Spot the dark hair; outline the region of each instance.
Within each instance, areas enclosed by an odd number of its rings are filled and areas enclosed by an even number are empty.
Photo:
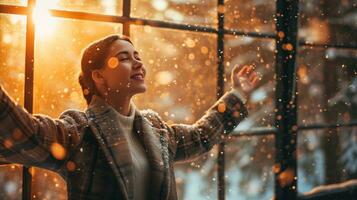
[[[123,40],[132,43],[129,37],[122,35],[110,35],[93,42],[86,47],[82,52],[81,65],[81,72],[79,76],[79,83],[82,89],[83,95],[88,105],[91,101],[93,95],[100,95],[96,87],[92,78],[92,71],[96,69],[102,69],[106,64],[105,62],[111,46],[115,41],[119,40]]]

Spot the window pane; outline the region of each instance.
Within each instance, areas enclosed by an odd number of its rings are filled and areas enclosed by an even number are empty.
[[[26,23],[26,17],[17,15],[0,14],[0,19],[2,27],[0,31],[0,58],[1,62],[0,73],[1,78],[0,83],[7,91],[12,98],[19,103],[23,105],[24,97],[24,81],[25,63]]]
[[[78,80],[80,69],[81,50],[93,41],[110,34],[121,33],[121,25],[112,23],[95,22],[76,20],[70,20],[54,18],[50,18],[51,22],[51,26],[47,26],[47,32],[37,30],[35,49],[34,111],[34,113],[42,113],[57,118],[65,109],[75,109],[84,110],[86,106]],[[40,199],[64,199],[67,194],[64,180],[58,175],[42,169],[36,168],[34,171],[35,176],[33,183],[33,195]]]
[[[274,126],[275,93],[275,84],[276,82],[274,77],[275,69],[275,60],[274,55],[275,45],[275,41],[270,39],[259,39],[248,37],[226,36],[225,41],[225,85],[226,90],[231,90],[231,71],[235,65],[243,66],[246,65],[252,65],[256,72],[260,74],[262,78],[259,82],[257,86],[249,95],[250,100],[249,100],[247,105],[249,113],[249,116],[238,126],[236,130],[244,130],[253,127]]]
[[[178,196],[178,199],[188,200],[191,199],[199,200],[216,199],[217,197],[217,169],[216,165],[217,159],[218,146],[215,146],[209,153],[199,157],[199,158],[190,162],[184,163],[175,164],[175,170],[176,184]]]
[[[216,7],[217,3],[216,1],[202,0],[204,1],[196,0],[173,0],[169,1],[165,0],[154,0],[150,1],[146,0],[132,0],[132,8],[131,12],[133,17],[145,18],[150,19],[158,20],[169,21],[177,23],[187,23],[191,24],[200,25],[214,26],[218,23],[216,21],[217,12]]]
[[[321,142],[321,138],[324,134],[324,130],[313,130],[309,131],[299,131],[297,151],[298,169],[298,192],[308,192],[313,188],[319,185],[323,185],[324,174],[323,157],[324,155],[322,151]]]
[[[21,165],[18,165],[12,164],[10,165],[0,165],[0,199],[13,200],[21,200],[22,196],[22,169]]]
[[[226,178],[226,199],[229,200],[242,199],[265,200],[272,199],[274,191],[274,174],[272,170],[274,163],[274,136],[251,136],[247,137],[228,137],[225,150],[226,156],[225,172]]]
[[[318,123],[339,124],[349,123],[357,120],[357,108],[356,95],[357,81],[356,77],[357,71],[355,64],[357,60],[357,51],[344,49],[305,48],[301,48],[298,63],[298,88],[299,92],[298,105],[298,124],[305,125]],[[356,160],[356,150],[355,146],[357,138],[357,132],[355,127],[346,128],[315,130],[307,130],[299,132],[299,150],[298,154],[299,166],[299,191],[304,192],[310,191],[314,187],[327,184],[337,183],[357,177]]]
[[[24,78],[25,62],[24,64],[25,56],[25,36],[26,18],[22,16],[4,14],[0,14],[1,29],[0,30],[0,61],[1,59],[0,68],[0,84],[8,93],[13,99],[21,105],[24,105]],[[7,165],[0,165],[0,199],[5,199],[14,200],[21,199],[22,183],[22,166],[11,164]]]
[[[201,117],[204,113],[216,100],[216,75],[217,71],[216,46],[216,36],[212,34],[205,34],[154,28],[146,26],[132,26],[132,39],[142,58],[147,70],[147,77],[148,89],[145,94],[139,95],[135,99],[135,103],[142,109],[150,108],[159,113],[162,118],[169,123],[179,123],[192,124]],[[177,188],[180,199],[216,199],[217,186],[214,164],[216,159],[215,149],[208,154],[188,163],[176,165],[175,169],[176,175]]]
[[[318,48],[305,48],[301,47],[299,51],[298,61],[298,89],[299,93],[298,104],[298,123],[302,125],[317,123],[347,123],[351,120],[357,120],[355,109],[357,108],[356,97],[357,78],[356,80],[357,69],[355,64],[357,61],[357,50],[330,49]]]
[[[27,5],[27,0],[0,0],[0,4],[10,5],[25,6]]]
[[[31,167],[31,173],[33,178],[32,185],[32,195],[33,199],[41,199],[62,200],[67,200],[67,185],[64,179],[60,176],[54,172],[47,170],[33,167],[32,169]]]
[[[300,16],[299,21],[300,25],[299,32],[299,37],[311,43],[325,43],[357,45],[357,38],[354,33],[357,31],[356,20],[357,9],[357,5],[356,1],[348,0],[341,1],[337,0],[322,1],[318,0],[300,0]]]
[[[45,10],[49,8],[54,9],[62,9],[66,10],[79,11],[95,13],[113,15],[121,15],[122,13],[122,1],[114,0],[60,0],[37,0],[37,7],[41,10]]]
[[[132,35],[133,41],[144,61],[147,71],[148,91],[143,95],[137,95],[136,100],[137,104],[142,108],[151,108],[158,112],[164,119],[170,122],[181,123],[192,123],[199,119],[210,106],[212,106],[216,99],[216,60],[216,36],[213,34],[205,34],[154,28],[147,26],[133,26],[132,31]]]
[[[271,32],[271,33],[275,31],[275,24],[274,19],[276,10],[275,1],[268,1],[258,0],[260,1],[252,0],[225,0],[225,27],[229,29],[231,28],[236,29],[241,31],[252,32],[266,33]]]
[[[316,130],[309,130],[299,131],[298,144],[298,177],[298,189],[299,193],[304,193],[310,191],[315,187],[329,184],[333,184],[342,182],[353,179],[356,179],[357,175],[357,161],[356,157],[357,153],[356,145],[357,141],[357,127],[349,127],[347,128]]]

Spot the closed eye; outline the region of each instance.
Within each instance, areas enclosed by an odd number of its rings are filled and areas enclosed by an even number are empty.
[[[129,60],[129,57],[123,57],[118,59],[120,60],[118,61],[122,61]]]

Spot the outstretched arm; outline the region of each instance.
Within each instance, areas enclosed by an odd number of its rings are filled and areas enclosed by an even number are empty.
[[[0,86],[0,161],[22,164],[26,166],[36,166],[54,170],[62,165],[71,150],[74,149],[81,139],[81,130],[87,122],[85,115],[77,111],[68,111],[62,114],[60,119],[53,119],[44,115],[32,115],[25,110],[20,106],[16,104]]]
[[[169,142],[173,155],[175,161],[184,161],[198,156],[212,149],[213,146],[222,140],[221,135],[222,133],[227,134],[231,132],[248,114],[245,104],[247,100],[247,94],[253,89],[259,78],[252,68],[248,66],[240,67],[236,66],[232,71],[232,75],[231,77],[233,88],[219,99],[206,113],[202,118],[198,120],[195,124],[191,125],[178,124],[170,125],[165,124],[165,126],[170,132]]]

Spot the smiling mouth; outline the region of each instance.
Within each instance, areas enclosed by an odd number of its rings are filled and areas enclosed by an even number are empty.
[[[144,79],[144,75],[142,74],[136,74],[130,77],[130,78],[134,80],[138,80],[143,81]]]

